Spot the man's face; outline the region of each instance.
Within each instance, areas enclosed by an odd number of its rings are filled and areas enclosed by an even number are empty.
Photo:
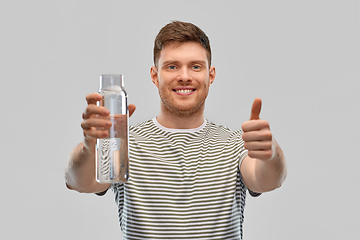
[[[153,67],[151,69],[151,75],[153,82],[158,88],[161,101],[161,110],[176,115],[191,115],[204,110],[205,100],[208,94],[209,88],[215,78],[215,67],[208,68],[207,52],[201,44],[194,42],[185,42],[187,43],[175,44],[170,44],[164,47],[161,51],[157,66],[157,68]]]

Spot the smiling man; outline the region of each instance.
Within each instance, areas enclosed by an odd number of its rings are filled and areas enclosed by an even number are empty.
[[[150,70],[151,79],[158,89],[161,101],[160,113],[154,118],[130,127],[129,134],[130,162],[130,179],[127,183],[107,184],[98,184],[95,179],[95,146],[96,138],[105,138],[112,123],[95,116],[107,116],[110,111],[95,104],[102,96],[94,92],[86,97],[88,105],[83,115],[84,142],[79,144],[71,153],[65,176],[68,188],[83,192],[105,194],[109,188],[113,190],[118,207],[120,227],[123,233],[123,239],[242,239],[243,214],[247,189],[253,197],[280,187],[286,176],[286,161],[280,148],[273,138],[268,122],[259,118],[261,107],[261,100],[256,98],[251,109],[250,120],[243,123],[241,129],[234,131],[208,120],[204,116],[205,101],[210,87],[216,77],[215,67],[211,66],[211,50],[208,38],[203,31],[193,24],[177,21],[168,24],[161,29],[155,40],[154,49],[154,65]],[[136,106],[129,105],[130,116],[134,111]]]
[[[151,67],[151,77],[154,83],[158,88],[161,101],[161,110],[157,120],[161,125],[170,128],[192,128],[199,127],[204,121],[204,115],[205,101],[209,91],[209,88],[215,78],[215,67],[209,67],[209,62],[207,59],[207,52],[201,44],[196,42],[186,42],[181,44],[173,43],[169,43],[162,48],[159,58],[156,60],[156,67]]]

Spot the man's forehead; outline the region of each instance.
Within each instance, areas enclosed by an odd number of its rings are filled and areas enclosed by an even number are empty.
[[[204,61],[208,62],[207,57],[207,53],[205,49],[200,43],[194,42],[189,42],[181,43],[175,42],[177,43],[170,43],[164,46],[162,50],[160,52],[159,60],[164,61],[178,61],[181,59],[187,59],[193,61]]]
[[[194,41],[190,41],[188,42],[170,42],[163,46],[162,50],[161,51],[165,49],[175,49],[180,48],[186,46],[196,46],[205,50],[206,51],[204,47],[199,43]]]

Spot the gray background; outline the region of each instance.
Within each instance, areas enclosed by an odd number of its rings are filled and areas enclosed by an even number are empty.
[[[152,62],[153,41],[160,28],[172,20],[190,21],[201,27],[210,38],[217,75],[207,102],[206,118],[237,130],[249,118],[251,105],[255,97],[263,98],[262,118],[270,122],[272,130],[288,159],[288,178],[280,189],[257,198],[248,198],[245,212],[244,239],[355,239],[359,234],[359,123],[360,52],[359,1],[308,0],[298,1],[278,0],[236,1],[49,1],[2,1],[0,5],[0,39],[1,97],[1,201],[0,208],[1,234],[9,239],[122,239],[112,192],[103,197],[69,191],[65,187],[63,174],[69,152],[82,140],[81,115],[86,106],[85,95],[97,91],[99,75],[105,73],[124,73],[130,103],[137,104],[137,110],[131,120],[132,124],[156,116],[159,109],[159,100],[156,87],[152,84],[149,73]]]

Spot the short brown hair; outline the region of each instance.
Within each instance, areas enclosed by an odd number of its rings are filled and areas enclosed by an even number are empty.
[[[156,67],[159,59],[161,50],[167,45],[171,43],[176,43],[195,42],[199,43],[204,47],[207,52],[207,57],[210,68],[211,64],[211,53],[210,42],[206,34],[198,27],[191,23],[184,22],[178,21],[172,21],[172,22],[164,26],[159,32],[155,39],[154,44],[154,63]]]

